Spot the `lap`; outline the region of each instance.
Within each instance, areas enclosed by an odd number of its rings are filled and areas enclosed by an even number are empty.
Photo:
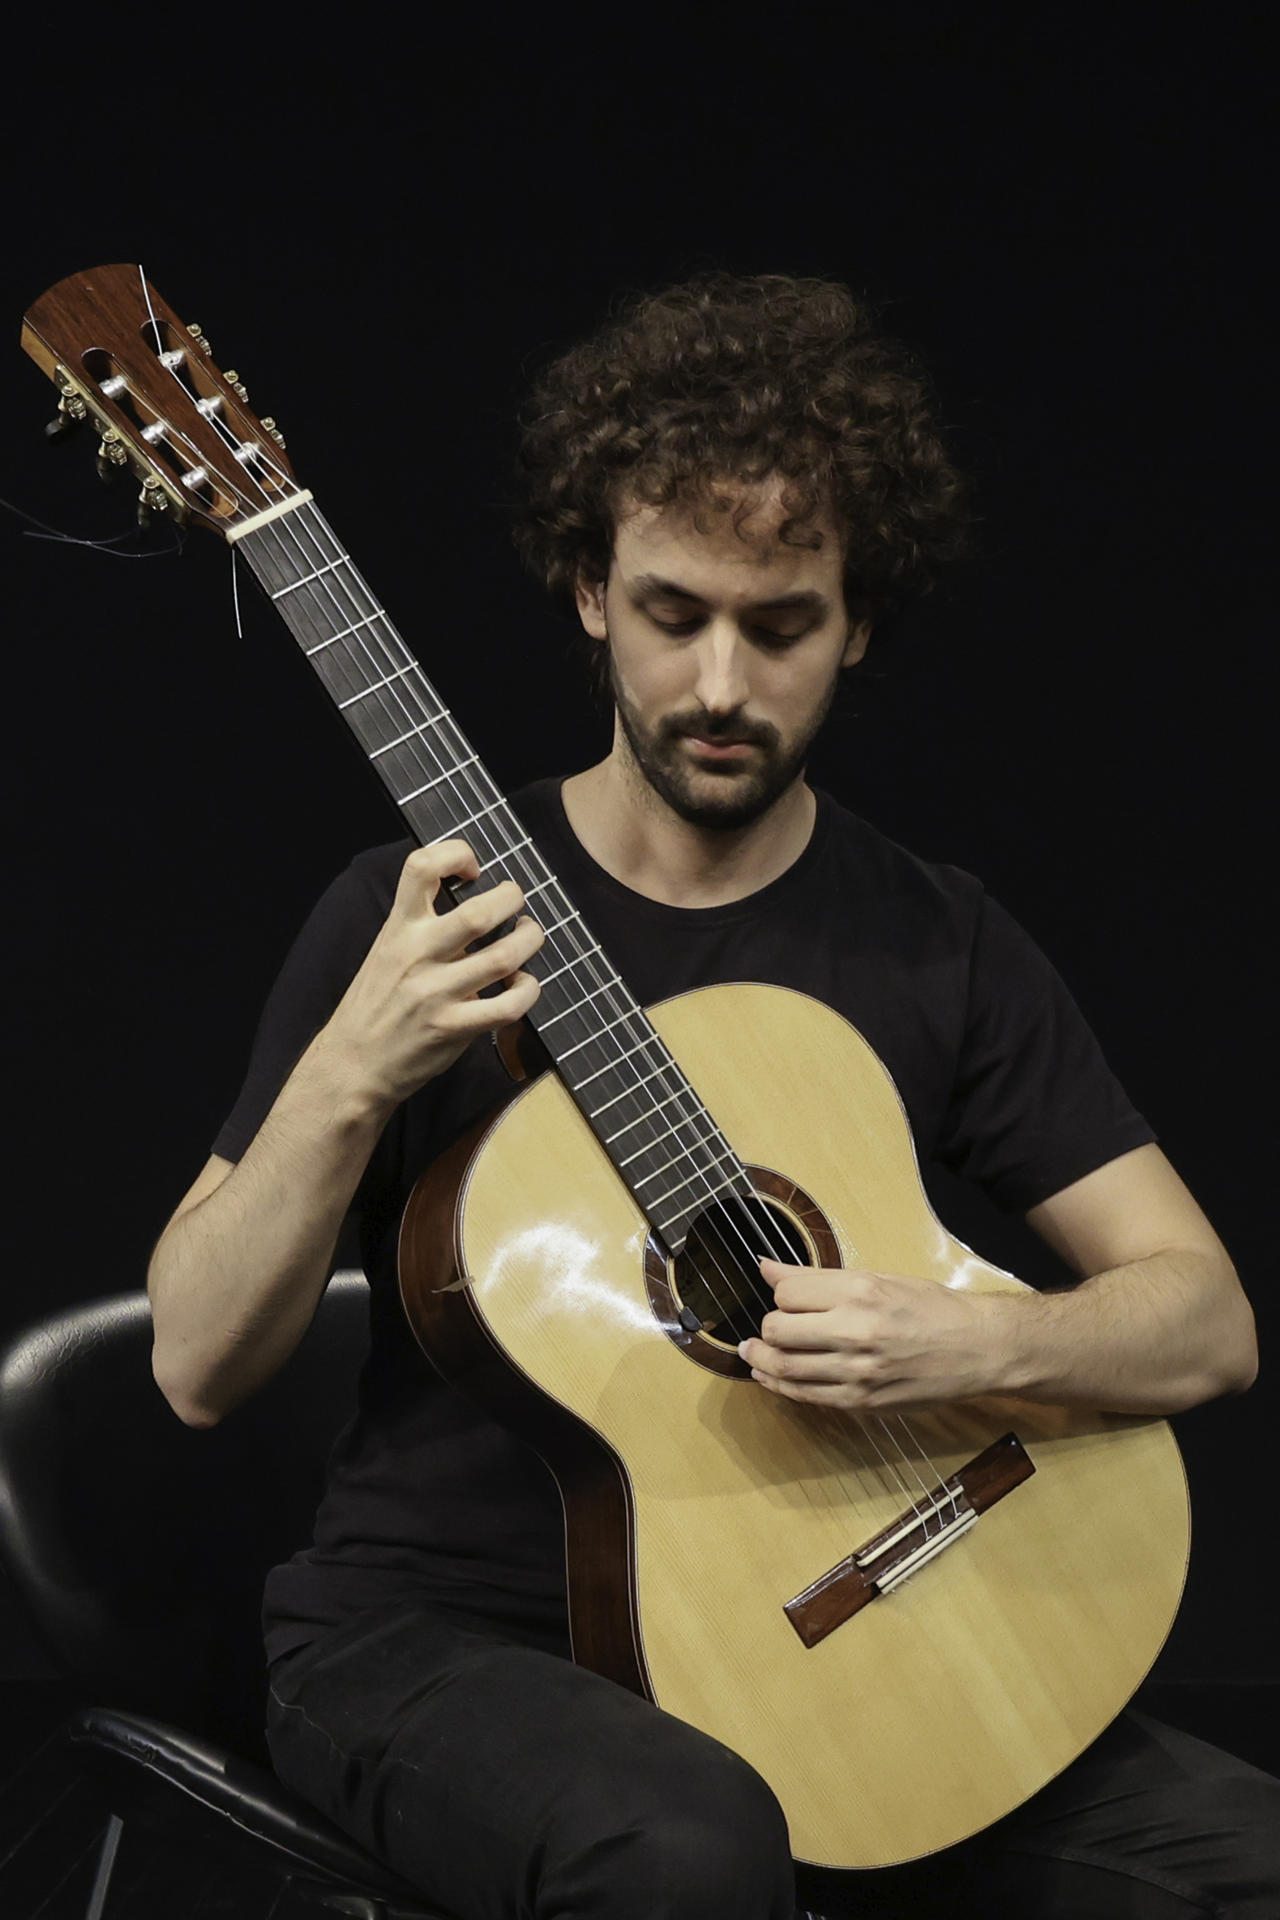
[[[559,1913],[616,1915],[618,1920],[678,1920],[723,1911],[743,1920],[791,1920],[793,1892],[784,1818],[764,1782],[730,1750],[621,1688],[539,1646],[511,1640],[425,1607],[400,1605],[375,1611],[273,1671],[267,1734],[277,1772],[360,1842],[460,1920],[539,1920]]]
[[[541,1645],[419,1604],[375,1609],[274,1670],[268,1735],[278,1772],[363,1844],[461,1920],[548,1920],[559,1913],[597,1913],[621,1920],[731,1911],[737,1920],[789,1920],[793,1898],[784,1819],[764,1781],[720,1744]],[[799,1900],[835,1917],[946,1914],[950,1920],[1123,1914],[1149,1920],[1181,1920],[1193,1914],[1269,1915],[1280,1911],[1280,1782],[1199,1741],[1130,1712],[1041,1793],[978,1839],[911,1867],[869,1874],[800,1874]]]

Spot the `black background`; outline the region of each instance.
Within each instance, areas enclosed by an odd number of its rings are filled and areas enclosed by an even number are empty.
[[[285,428],[293,460],[503,783],[585,765],[608,741],[567,624],[519,571],[506,532],[513,412],[535,366],[600,323],[614,295],[709,267],[829,274],[868,296],[932,371],[950,444],[978,484],[982,549],[855,676],[810,772],[914,851],[975,870],[1052,955],[1117,1069],[1234,1254],[1260,1315],[1265,1371],[1255,1392],[1181,1417],[1198,1535],[1187,1602],[1160,1670],[1168,1677],[1277,1678],[1262,1577],[1269,1527],[1272,1140],[1269,790],[1273,747],[1269,530],[1272,474],[1263,21],[1242,8],[1132,11],[860,9],[823,13],[528,20],[452,19],[446,47],[418,17],[344,17],[323,48],[290,33],[244,45],[216,20],[103,16],[83,46],[39,42],[12,65],[4,284],[9,333],[0,493],[32,515],[83,539],[127,531],[133,488],[101,489],[87,433],[65,450],[41,443],[54,392],[16,347],[21,313],[54,280],[110,260],[135,261]],[[353,850],[398,833],[398,822],[265,605],[247,592],[237,637],[226,549],[193,534],[182,557],[135,559],[33,538],[4,514],[9,1073],[6,1332],[70,1301],[141,1284],[147,1253],[236,1093],[260,1000],[304,911]],[[954,1227],[1004,1264],[1046,1278],[1048,1259],[973,1198],[943,1187],[938,1200]]]

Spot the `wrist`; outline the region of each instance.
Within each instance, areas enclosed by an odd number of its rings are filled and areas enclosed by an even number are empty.
[[[400,1102],[392,1091],[373,1082],[359,1059],[336,1043],[326,1028],[321,1030],[303,1053],[291,1077],[290,1087],[296,1098],[330,1130],[355,1138],[369,1137],[375,1140]]]
[[[1020,1290],[1016,1292],[1002,1290],[981,1296],[989,1312],[993,1383],[991,1392],[1033,1398],[1044,1377],[1044,1298],[1034,1290]]]

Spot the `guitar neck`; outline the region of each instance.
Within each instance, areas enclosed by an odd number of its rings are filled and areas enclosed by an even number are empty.
[[[476,888],[512,878],[547,935],[544,946],[527,966],[543,987],[530,1018],[573,1099],[670,1253],[679,1251],[692,1220],[711,1198],[751,1192],[746,1173],[643,1012],[619,978],[544,858],[310,496],[239,534],[236,542],[416,838],[423,845],[462,836],[472,847],[481,871]]]

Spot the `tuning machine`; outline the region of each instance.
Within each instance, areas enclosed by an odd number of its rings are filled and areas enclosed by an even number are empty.
[[[84,399],[68,381],[59,381],[61,395],[56,415],[44,428],[45,437],[53,444],[69,437],[87,417],[88,409]]]
[[[108,427],[103,431],[98,450],[96,464],[99,477],[105,481],[113,479],[121,468],[127,464],[128,458],[127,448],[114,428]]]
[[[170,498],[161,482],[155,476],[149,476],[144,480],[138,498],[136,519],[138,526],[144,530],[149,527],[153,514],[167,514],[170,510]]]

